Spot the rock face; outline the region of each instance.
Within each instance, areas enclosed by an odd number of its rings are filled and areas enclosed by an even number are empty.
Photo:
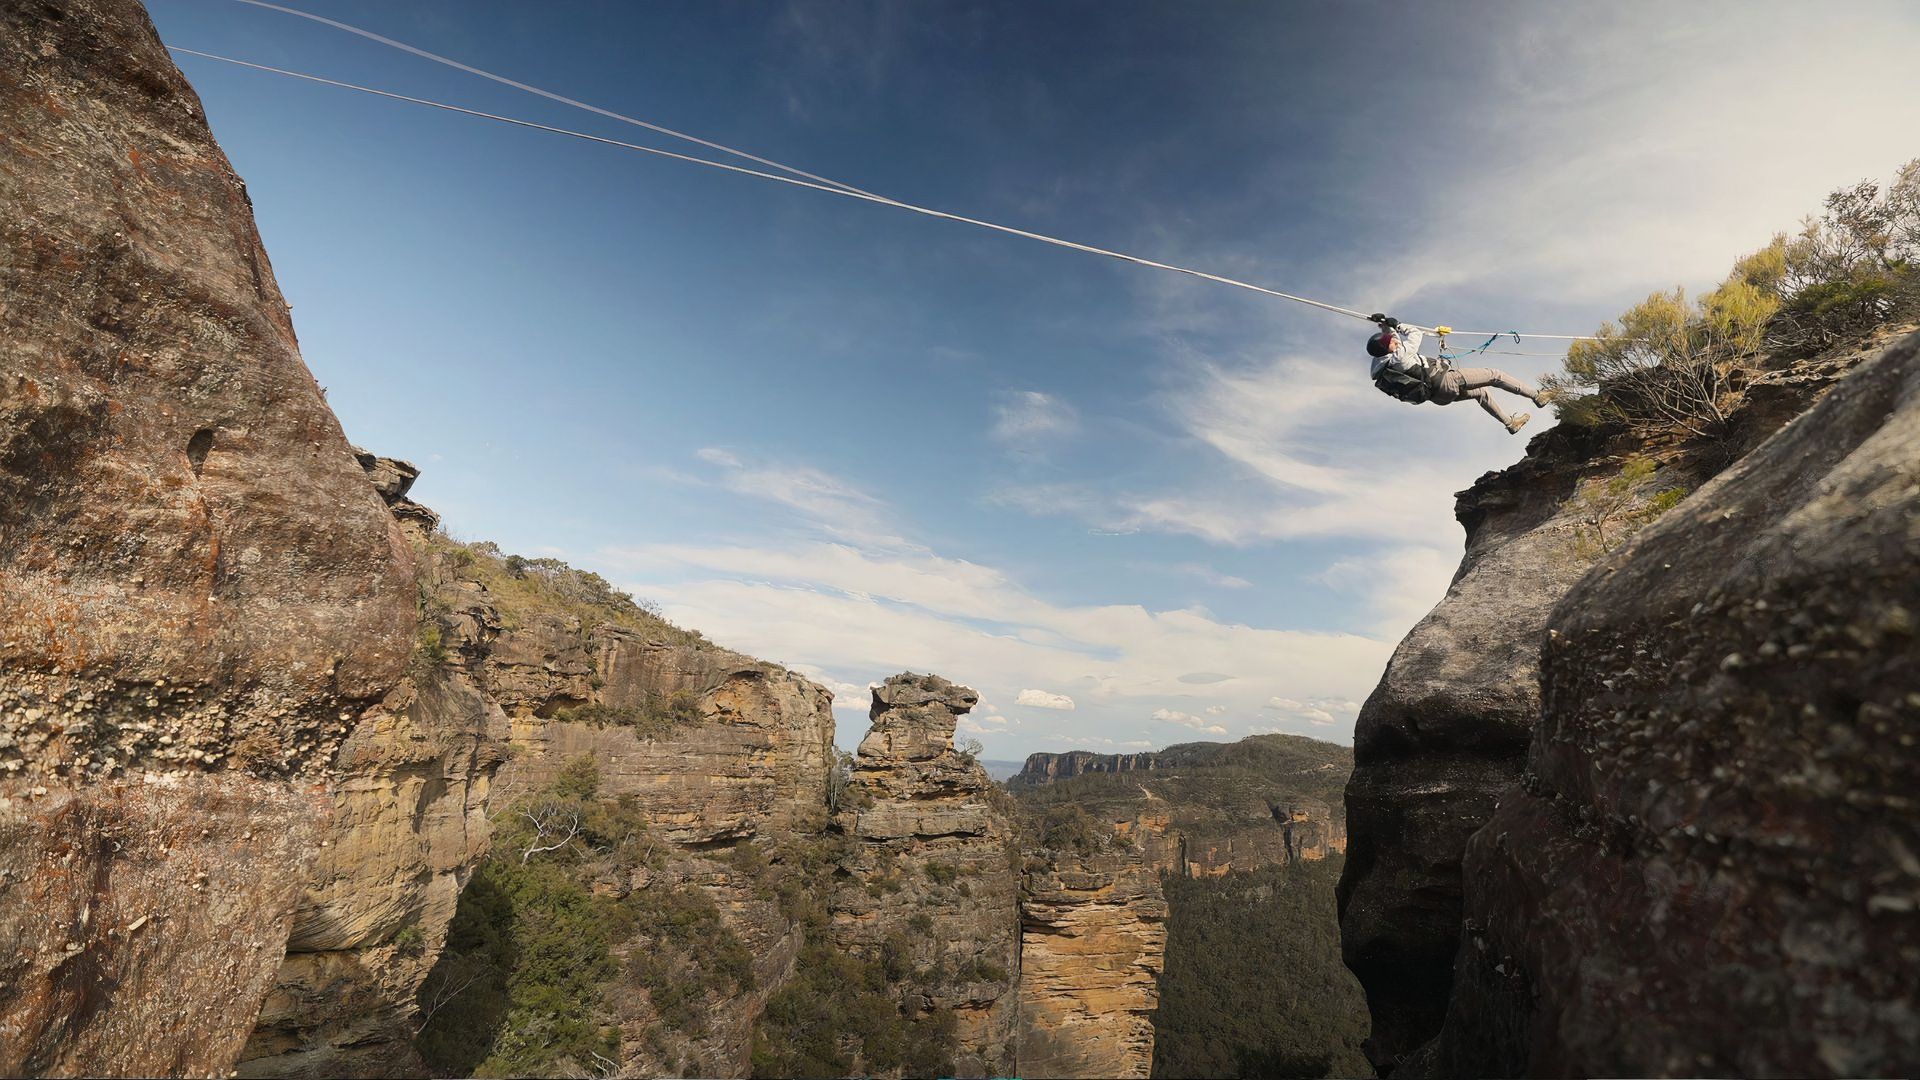
[[[1555,608],[1543,668],[1544,702],[1527,754],[1525,776],[1467,848],[1466,937],[1444,1032],[1425,1067],[1455,1075],[1905,1075],[1920,1067],[1920,1022],[1912,986],[1920,960],[1920,750],[1920,333],[1884,348],[1809,412],[1606,560]]]
[[[1137,841],[1125,849],[1093,852],[1054,852],[1029,860],[1021,907],[1019,1074],[1052,1077],[1147,1077],[1151,1072],[1154,1044],[1153,1014],[1159,1002],[1158,978],[1164,962],[1167,910],[1154,851],[1164,848],[1165,816],[1132,821],[1125,832]]]
[[[956,1019],[958,1076],[1011,1075],[1018,1001],[1013,982],[1021,964],[1018,886],[1011,867],[1014,827],[997,787],[977,762],[953,749],[954,724],[979,700],[975,692],[932,675],[896,675],[874,689],[870,730],[859,745],[838,825],[857,842],[845,866],[857,887],[842,888],[834,901],[831,931],[837,944],[863,959],[905,947],[915,974],[900,988],[910,1012],[950,1011]]]
[[[1035,754],[1010,785],[1027,823],[1022,939],[1020,1069],[1029,1074],[1065,1077],[1147,1076],[1152,1068],[1168,916],[1161,875],[1206,879],[1301,860],[1318,860],[1345,850],[1343,815],[1335,807],[1352,762],[1348,748],[1295,736],[1263,734],[1230,744],[1190,743],[1136,755]]]
[[[1383,1072],[1433,1036],[1442,1019],[1459,933],[1462,852],[1468,837],[1490,817],[1497,795],[1518,776],[1531,722],[1539,707],[1537,644],[1552,608],[1591,563],[1574,544],[1578,514],[1568,499],[1581,477],[1606,466],[1598,449],[1575,440],[1577,434],[1558,427],[1535,440],[1522,464],[1482,479],[1459,497],[1455,513],[1467,530],[1466,554],[1445,598],[1398,646],[1378,687],[1363,705],[1356,725],[1353,772],[1346,791],[1349,848],[1340,890],[1343,948],[1348,964],[1366,989],[1373,1018],[1368,1054]]]
[[[1037,785],[1093,773],[1116,773],[1155,769],[1158,754],[1150,752],[1131,754],[1099,754],[1088,751],[1072,751],[1065,753],[1033,753],[1027,758],[1021,771],[1009,783],[1010,787]]]
[[[241,1076],[419,1076],[426,1068],[411,1048],[417,1017],[416,997],[441,950],[463,886],[488,847],[490,831],[486,811],[492,776],[503,758],[509,732],[505,713],[480,685],[486,657],[480,641],[459,641],[439,663],[418,655],[405,680],[358,726],[341,749],[331,772],[332,821],[286,943],[286,956],[237,1068]],[[419,532],[424,588],[443,596],[459,587]],[[404,487],[382,495],[403,503]],[[417,475],[410,465],[379,459]]]
[[[32,210],[0,218],[0,636],[0,881],[0,939],[12,943],[0,989],[0,1073],[212,1073],[230,1068],[277,966],[300,889],[315,863],[330,801],[312,789],[360,716],[394,689],[414,640],[413,556],[358,465],[303,362],[240,183],[210,136],[196,99],[134,0],[65,0],[0,7],[0,204]]]
[[[1232,743],[1179,743],[1161,751],[1126,755],[1034,754],[1007,786],[1025,801],[1043,807],[1061,796],[1040,789],[1071,782],[1069,801],[1142,845],[1148,860],[1160,871],[1190,877],[1214,876],[1302,859],[1313,860],[1346,851],[1345,812],[1337,805],[1352,763],[1350,749],[1295,735],[1257,735]],[[1140,827],[1157,820],[1162,827]]]
[[[759,962],[759,993],[714,1004],[714,1021],[700,1040],[647,1036],[657,1019],[644,992],[620,997],[614,1006],[633,1035],[625,1064],[645,1072],[662,1071],[660,1046],[703,1075],[745,1075],[754,1021],[767,993],[785,979],[798,943],[781,913],[703,848],[821,829],[833,725],[827,691],[780,669],[659,627],[612,593],[573,603],[568,590],[584,577],[555,565],[509,570],[507,560],[414,528],[429,513],[404,499],[404,485],[384,492],[420,547],[430,618],[409,676],[349,739],[334,767],[334,826],[296,920],[285,960],[239,1069],[245,1076],[418,1076],[427,1070],[410,1045],[420,1020],[417,997],[439,958],[464,885],[489,846],[489,816],[509,813],[516,797],[549,785],[568,761],[591,755],[607,799],[632,798],[657,836],[682,852],[648,871],[643,882],[608,882],[611,889],[696,887],[710,893]],[[363,455],[369,474],[415,475],[405,463]]]

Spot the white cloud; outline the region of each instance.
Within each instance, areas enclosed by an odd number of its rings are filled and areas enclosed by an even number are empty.
[[[1016,697],[1016,705],[1052,710],[1071,711],[1075,709],[1075,702],[1070,696],[1035,689],[1022,689]]]
[[[1170,567],[1174,572],[1197,578],[1209,584],[1217,587],[1235,589],[1245,589],[1253,587],[1253,582],[1241,577],[1223,573],[1209,566],[1199,563],[1186,563]]]
[[[1207,715],[1223,715],[1229,711],[1229,706],[1222,704],[1210,705],[1204,710]]]
[[[1070,405],[1047,393],[1028,390],[1007,394],[994,408],[994,422],[990,431],[992,437],[1004,443],[1023,445],[1066,436],[1076,431],[1079,425],[1077,412]]]
[[[1225,727],[1208,723],[1204,720],[1189,713],[1161,707],[1152,714],[1152,719],[1192,728],[1205,734],[1224,735],[1228,733]]]
[[[725,448],[706,447],[696,451],[696,458],[716,468],[714,477],[693,480],[697,483],[712,483],[728,491],[788,508],[807,522],[843,539],[868,543],[901,543],[887,530],[882,501],[819,469],[797,464],[751,464]]]
[[[1353,557],[1337,560],[1317,577],[1320,582],[1341,590],[1357,594],[1371,616],[1369,630],[1381,637],[1396,640],[1402,637],[1443,598],[1460,561],[1459,551],[1428,546],[1403,546],[1379,549],[1366,557]]]
[[[1344,723],[1350,725],[1359,708],[1359,704],[1351,699],[1339,698],[1319,698],[1303,701],[1287,697],[1275,696],[1266,702],[1266,708],[1279,713],[1288,718],[1315,726],[1326,727]],[[1279,731],[1279,727],[1255,730],[1258,731]]]
[[[1079,736],[1081,737],[1061,737],[1051,740],[1052,742],[1070,745],[1103,747],[1125,749],[1152,749],[1158,745],[1150,740],[1134,740],[1120,741],[1105,737]]]
[[[958,718],[955,728],[959,731],[981,736],[1002,734],[1008,722],[1005,717],[996,716],[980,717],[965,715]]]
[[[1153,611],[1137,605],[1059,605],[1036,597],[996,569],[918,549],[871,549],[847,543],[808,542],[785,549],[667,544],[604,551],[599,560],[615,569],[635,592],[657,599],[668,616],[742,652],[805,664],[811,673],[851,686],[904,670],[937,672],[996,698],[1031,705],[1030,689],[1074,704],[1074,725],[1110,725],[1198,695],[1198,707],[1223,703],[1250,713],[1270,696],[1295,689],[1321,695],[1353,696],[1372,686],[1384,664],[1391,643],[1359,635],[1270,629],[1230,623],[1193,610]],[[1028,732],[1032,740],[1068,735],[1072,729]]]

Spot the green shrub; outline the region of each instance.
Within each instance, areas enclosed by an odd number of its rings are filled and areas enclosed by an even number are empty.
[[[888,967],[886,961],[862,959],[813,940],[801,952],[794,979],[770,997],[754,1037],[750,1073],[755,1077],[825,1077],[897,1072],[910,1076],[950,1076],[956,1047],[956,1021],[951,1011],[945,1009],[910,1019],[887,991]]]
[[[389,945],[404,954],[417,955],[424,950],[425,942],[424,933],[419,926],[410,924],[397,930],[388,941]]]
[[[1577,521],[1574,531],[1574,551],[1581,558],[1591,562],[1682,501],[1687,493],[1684,487],[1667,487],[1648,494],[1656,468],[1651,459],[1634,457],[1626,460],[1616,475],[1585,481],[1575,492],[1571,505]]]
[[[1826,347],[1892,319],[1920,313],[1920,158],[1907,163],[1884,192],[1871,180],[1832,191],[1822,214],[1808,219],[1796,235],[1777,234],[1767,246],[1737,261],[1730,276],[1716,289],[1690,304],[1683,290],[1656,293],[1600,328],[1595,339],[1575,342],[1567,354],[1564,373],[1547,381],[1563,421],[1586,425],[1618,423],[1633,429],[1673,430],[1711,438],[1726,434],[1728,417],[1758,367],[1761,348],[1788,350]]]
[[[444,952],[420,991],[422,1024],[414,1045],[441,1075],[509,1076],[552,1075],[589,1068],[595,1056],[617,1057],[619,1039],[615,1019],[604,1010],[605,991],[622,972],[612,952],[615,941],[646,923],[644,889],[620,898],[595,892],[594,881],[638,863],[651,848],[643,816],[631,798],[609,799],[599,796],[599,777],[590,757],[569,760],[545,789],[517,802],[496,821],[492,849],[461,894]]]
[[[438,623],[424,617],[418,632],[416,655],[420,664],[428,668],[437,667],[446,663],[449,658],[449,651],[444,647],[442,629]]]
[[[939,885],[952,885],[957,879],[960,873],[959,869],[953,865],[930,860],[923,868],[923,872],[928,879]]]
[[[641,707],[618,707],[599,702],[588,702],[555,708],[550,717],[555,720],[585,724],[600,727],[628,727],[647,738],[668,737],[678,728],[700,722],[699,697],[686,690],[678,690],[664,699],[656,699]]]

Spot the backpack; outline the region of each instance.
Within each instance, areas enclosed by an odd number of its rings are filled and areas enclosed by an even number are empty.
[[[1428,402],[1432,390],[1423,377],[1391,366],[1384,366],[1373,379],[1374,385],[1384,393],[1401,401],[1416,404]]]

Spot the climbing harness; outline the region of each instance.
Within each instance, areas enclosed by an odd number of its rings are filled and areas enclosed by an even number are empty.
[[[640,152],[891,207],[931,217],[954,221],[1061,247],[1185,275],[1286,300],[1362,320],[1369,320],[1361,311],[1230,278],[888,198],[783,163],[581,101],[454,60],[347,23],[264,0],[236,0],[243,3],[320,23],[395,49],[541,97],[737,157],[789,174],[783,175],[450,104],[196,50],[169,46],[172,52],[467,115]],[[1537,339],[1584,340],[1588,335],[1527,334]],[[1495,332],[1493,338],[1509,333],[1519,340],[1517,331]],[[1443,328],[1416,327],[1434,332]]]

